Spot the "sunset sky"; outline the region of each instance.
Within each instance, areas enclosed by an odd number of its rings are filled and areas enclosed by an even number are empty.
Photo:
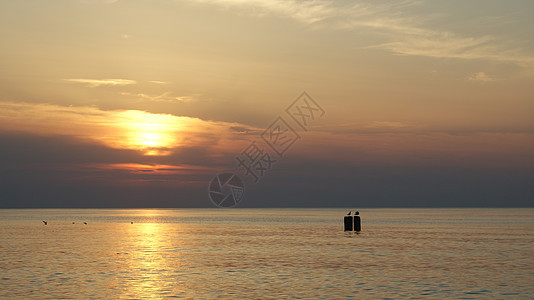
[[[316,206],[320,207],[519,206],[534,206],[534,6],[532,1],[457,1],[309,1],[277,0],[115,0],[25,1],[0,1],[0,207],[213,207],[208,197],[208,183],[217,173],[234,172],[245,181],[246,189],[241,207]],[[243,172],[235,158],[255,140],[277,160],[257,183]],[[262,142],[261,133],[280,116],[297,132],[300,138],[280,157]],[[304,131],[285,111],[305,90],[325,112],[323,116],[316,115]]]

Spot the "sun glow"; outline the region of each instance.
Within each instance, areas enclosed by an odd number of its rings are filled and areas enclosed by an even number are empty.
[[[140,111],[135,111],[131,110],[122,112],[121,116],[125,119],[121,124],[126,133],[125,143],[128,148],[138,149],[144,152],[145,155],[167,155],[172,147],[176,145],[179,141],[178,131],[182,128],[178,118],[174,116],[162,114],[152,114]]]
[[[218,147],[220,152],[228,151],[231,147],[238,147],[236,143],[225,142],[236,137],[228,128],[242,126],[237,123],[216,122],[203,120],[198,118],[165,114],[160,114],[137,110],[103,110],[93,107],[69,107],[56,105],[6,102],[0,101],[0,127],[4,130],[15,130],[45,135],[56,135],[71,136],[88,141],[92,140],[111,148],[134,150],[148,156],[167,156],[180,147],[194,147],[200,145],[207,145],[211,147]]]

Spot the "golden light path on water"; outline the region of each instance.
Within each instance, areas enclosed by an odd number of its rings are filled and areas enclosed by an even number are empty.
[[[141,274],[142,279],[129,286],[130,294],[142,295],[146,295],[150,294],[154,295],[159,294],[160,282],[163,282],[162,277],[162,271],[167,270],[169,262],[158,249],[165,249],[165,243],[169,242],[162,239],[161,228],[165,224],[145,223],[129,227],[130,236],[135,237],[134,242],[138,251],[138,256],[131,257],[130,264],[130,268]]]
[[[180,270],[182,259],[180,250],[179,252],[172,249],[181,248],[179,234],[182,230],[180,224],[175,224],[159,223],[159,220],[169,215],[166,210],[158,210],[148,209],[146,210],[136,210],[136,217],[150,221],[146,223],[135,223],[124,226],[124,233],[117,240],[122,240],[123,245],[118,246],[125,251],[116,253],[122,258],[122,262],[130,275],[127,281],[127,288],[123,290],[122,297],[128,298],[133,297],[164,297],[169,295],[170,291],[177,293],[185,293],[183,284],[176,284],[168,279],[176,276],[175,271]],[[170,238],[174,234],[176,234],[175,238]],[[128,210],[123,212],[127,214]]]

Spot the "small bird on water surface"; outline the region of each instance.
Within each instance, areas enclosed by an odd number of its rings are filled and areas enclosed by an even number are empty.
[[[84,222],[84,225],[87,225],[87,222]]]
[[[47,225],[47,221],[43,221],[45,220],[41,221],[45,224],[43,225]]]

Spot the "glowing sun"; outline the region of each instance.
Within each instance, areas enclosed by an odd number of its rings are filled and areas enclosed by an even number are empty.
[[[131,110],[122,112],[121,117],[122,117],[121,126],[125,132],[124,143],[127,148],[141,150],[146,155],[168,155],[172,147],[178,143],[178,132],[181,126],[177,117],[171,115],[159,114],[152,114],[140,111],[135,111]]]

